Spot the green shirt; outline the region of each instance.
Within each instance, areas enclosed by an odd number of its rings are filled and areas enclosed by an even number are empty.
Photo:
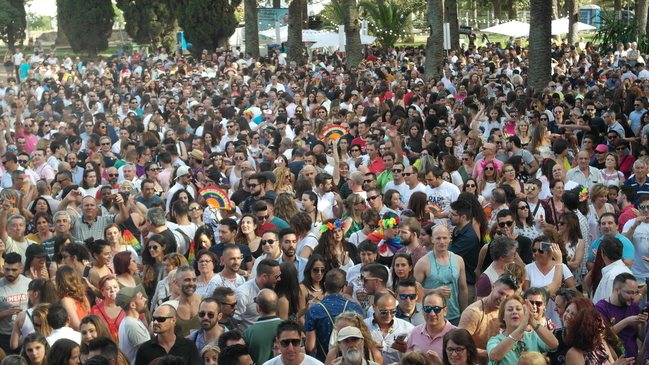
[[[276,335],[277,328],[282,319],[277,316],[259,317],[257,321],[243,332],[243,338],[250,351],[250,356],[255,364],[263,364],[274,357],[272,348],[273,346],[273,340]]]
[[[393,181],[392,169],[388,170],[386,170],[382,172],[377,176],[377,180],[376,185],[378,189],[382,192],[384,187],[385,187],[388,182]]]

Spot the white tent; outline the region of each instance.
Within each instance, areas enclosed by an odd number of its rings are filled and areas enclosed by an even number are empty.
[[[326,38],[330,34],[334,34],[329,32],[324,31],[310,30],[302,30],[302,42],[317,42],[322,40]],[[277,35],[275,27],[267,30],[260,32],[260,34],[266,37],[276,41],[275,39]],[[280,29],[280,42],[286,42],[288,35],[288,26],[281,26]]]
[[[324,34],[321,40],[311,46],[311,48],[340,47],[339,40],[339,33],[329,33],[325,35]],[[361,44],[369,44],[373,43],[376,39],[376,37],[367,35],[361,35]],[[343,41],[345,38],[343,36]]]
[[[552,34],[563,34],[568,33],[569,29],[569,18],[563,18],[561,19],[557,19],[552,21]],[[578,31],[583,31],[594,30],[597,28],[595,27],[578,21]]]
[[[530,24],[524,23],[517,21],[510,21],[510,22],[499,24],[495,26],[480,30],[486,33],[494,33],[517,37],[520,36],[524,36],[529,34]]]

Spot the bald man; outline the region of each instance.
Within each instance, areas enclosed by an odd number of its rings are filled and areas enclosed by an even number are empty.
[[[426,291],[433,289],[438,289],[444,294],[447,300],[448,309],[447,320],[457,327],[461,313],[468,306],[468,287],[466,282],[465,265],[463,258],[449,251],[448,248],[451,241],[451,237],[448,229],[444,225],[439,225],[432,231],[432,236],[433,250],[427,255],[421,258],[415,265],[414,274],[415,279],[420,282]],[[455,259],[455,265],[449,265],[450,261]],[[453,280],[456,276],[459,280]]]
[[[243,332],[243,338],[250,349],[250,354],[255,364],[262,364],[271,359],[273,341],[276,334],[278,325],[282,320],[277,316],[278,298],[276,293],[271,289],[262,289],[256,296],[257,309],[260,315],[256,322]]]
[[[315,177],[317,173],[317,171],[315,167],[311,165],[306,165],[301,171],[300,173],[301,177],[305,179],[311,183],[312,187],[315,187]]]

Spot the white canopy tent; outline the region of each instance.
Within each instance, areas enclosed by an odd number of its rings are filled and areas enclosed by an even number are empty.
[[[481,30],[482,32],[489,33],[503,34],[504,35],[517,37],[524,36],[529,34],[530,25],[529,24],[517,21],[511,21],[509,22],[500,24]]]
[[[312,48],[338,47],[340,47],[340,38],[338,33],[328,33],[323,35],[322,39],[317,42],[310,47]],[[369,44],[373,43],[376,39],[376,37],[367,35],[361,35],[361,44]],[[344,36],[343,38],[343,42],[346,42]]]
[[[324,31],[310,30],[302,30],[302,38],[303,42],[317,42],[325,39],[328,35],[333,33]],[[261,35],[276,41],[277,33],[275,28],[260,32]],[[281,26],[280,29],[280,42],[286,42],[288,35],[288,26]]]
[[[557,19],[552,22],[552,34],[563,34],[569,32],[569,18],[563,18],[561,19]],[[578,31],[585,31],[598,29],[595,27],[578,21]]]

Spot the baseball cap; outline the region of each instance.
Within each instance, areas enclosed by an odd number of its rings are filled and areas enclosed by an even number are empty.
[[[43,257],[47,256],[46,249],[42,246],[38,244],[30,244],[27,248],[25,254],[25,256],[39,257]]]
[[[606,152],[608,151],[608,147],[607,146],[603,144],[599,144],[595,149],[595,151],[602,152]]]
[[[363,339],[363,336],[361,332],[358,328],[350,326],[348,326],[343,328],[338,332],[338,336],[337,341],[340,342],[348,338],[356,338]]]
[[[115,304],[122,308],[122,309],[126,309],[131,302],[135,297],[142,289],[142,285],[140,284],[134,287],[124,287],[118,291],[115,300]]]
[[[180,166],[182,167],[179,167],[176,173],[176,179],[177,179],[182,176],[189,175],[190,175],[191,172],[189,167],[185,166]]]

